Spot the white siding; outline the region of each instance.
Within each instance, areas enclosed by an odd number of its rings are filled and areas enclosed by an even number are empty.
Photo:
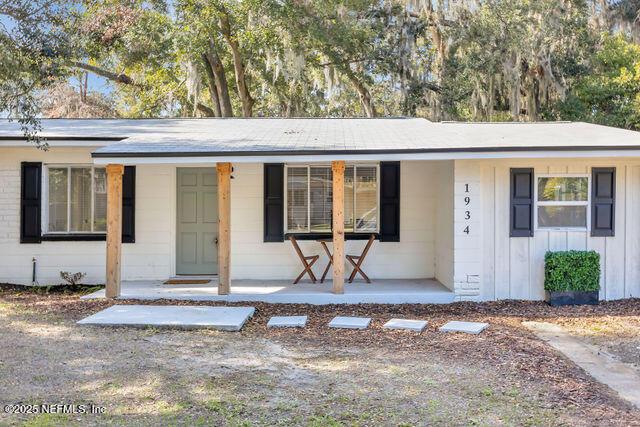
[[[590,159],[569,161],[557,159],[512,160],[478,161],[482,170],[483,224],[483,271],[481,295],[483,299],[529,299],[538,300],[544,298],[544,256],[547,250],[592,249],[601,254],[601,298],[607,300],[640,296],[640,227],[635,219],[640,217],[640,164],[639,160],[601,159]],[[536,174],[549,173],[591,173],[591,167],[605,167],[616,166],[616,208],[614,237],[591,237],[587,231],[544,231],[536,230],[532,238],[509,238],[509,169],[513,167],[533,167]]]
[[[453,235],[454,231],[453,226],[454,204],[454,161],[444,161],[432,164],[437,168],[438,180],[436,184],[437,192],[437,207],[435,210],[435,270],[435,277],[444,285],[453,291],[454,288],[454,273],[453,269],[454,265],[454,239]]]
[[[449,162],[401,162],[401,242],[375,242],[365,261],[364,269],[371,278],[433,278],[436,274],[436,237],[435,227],[439,188],[439,172],[445,169]],[[302,270],[301,264],[289,242],[263,243],[263,168],[261,164],[236,164],[232,184],[232,245],[232,278],[251,279],[292,279]],[[328,260],[317,242],[300,241],[300,246],[306,255],[320,254],[320,258],[312,270],[320,276]],[[359,254],[365,245],[365,241],[347,241],[346,254]],[[347,272],[352,271],[347,262]]]
[[[471,300],[477,300],[481,298],[482,257],[482,197],[481,184],[482,174],[480,166],[476,161],[456,160],[454,164],[454,186],[453,190],[454,208],[454,231],[453,235],[454,257],[453,267],[454,271],[454,290],[458,299]]]
[[[99,283],[104,281],[105,261],[105,242],[43,242],[39,244],[19,244],[19,214],[20,161],[41,161],[45,163],[91,163],[90,148],[53,148],[46,152],[31,148],[0,148],[0,282],[31,283],[31,261],[34,256],[37,260],[37,278],[41,284],[60,282],[59,275],[60,270],[87,273],[86,283]],[[451,168],[452,162],[403,162],[401,168],[401,243],[375,242],[363,268],[373,278],[433,278],[436,274],[436,210],[439,205],[441,173],[447,173],[447,164]],[[175,165],[137,166],[136,180],[136,244],[123,244],[123,280],[164,279],[175,274],[175,217],[176,202]],[[263,169],[261,164],[236,164],[232,179],[231,260],[232,278],[271,279],[293,279],[301,269],[300,263],[289,242],[263,243]],[[322,256],[313,270],[320,275],[328,260],[317,242],[301,242],[305,254],[318,254]],[[447,277],[452,261],[447,258],[450,244],[441,235],[440,240],[447,250],[439,261],[442,277]],[[346,254],[360,254],[365,241],[349,241],[346,246]],[[447,227],[447,214],[443,211],[438,227]]]
[[[20,205],[20,161],[41,161],[45,163],[92,163],[88,148],[52,148],[46,152],[31,148],[2,148],[0,152],[0,281],[14,283],[31,283],[32,257],[37,259],[37,277],[39,284],[60,283],[59,271],[82,272],[87,274],[86,283],[104,282],[105,270],[105,242],[43,242],[39,244],[19,244]],[[139,166],[137,170],[136,231],[136,244],[123,244],[123,279],[161,279],[170,276],[173,264],[174,205],[173,196],[174,179],[172,169],[165,166]]]

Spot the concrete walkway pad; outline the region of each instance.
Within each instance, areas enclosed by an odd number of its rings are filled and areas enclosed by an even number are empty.
[[[383,327],[385,329],[392,329],[409,330],[418,332],[422,332],[426,328],[428,321],[418,320],[400,319],[394,318],[385,323]]]
[[[571,335],[562,326],[545,322],[539,322],[527,321],[522,324],[531,330],[540,338],[562,353],[600,382],[615,390],[621,397],[640,409],[640,373],[633,367],[617,360],[605,352],[601,351],[596,347]]]
[[[474,322],[456,321],[450,321],[438,329],[443,332],[462,332],[472,334],[478,334],[488,327],[490,325],[487,323]]]
[[[254,314],[255,307],[219,307],[197,306],[164,306],[142,305],[115,305],[77,322],[79,324],[111,326],[136,326],[140,327],[149,326],[184,328],[188,329],[195,328],[208,328],[227,331],[239,331],[250,317]]]
[[[350,317],[338,316],[333,318],[329,324],[329,328],[355,329],[366,329],[369,325],[371,321],[371,318],[357,317]]]
[[[308,316],[274,316],[270,318],[266,326],[270,328],[285,327],[298,327],[302,328],[306,326]]]

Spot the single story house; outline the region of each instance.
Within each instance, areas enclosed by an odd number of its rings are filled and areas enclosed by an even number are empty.
[[[394,279],[429,279],[440,284],[458,300],[543,299],[544,255],[549,250],[592,249],[601,253],[601,298],[608,300],[640,296],[640,142],[640,133],[591,124],[567,122],[525,123],[436,123],[414,118],[357,119],[259,118],[235,119],[43,120],[41,133],[50,147],[41,151],[24,138],[16,122],[0,121],[0,283],[60,283],[60,271],[85,272],[87,282],[106,283],[107,296],[120,296],[122,281],[159,281],[181,275],[218,275],[218,294],[228,294],[235,280],[274,280],[289,285],[303,268],[289,237],[297,238],[303,256],[324,255],[311,269],[319,277],[328,261],[316,240],[331,239],[333,267],[327,287],[336,294],[350,291],[345,279],[352,270],[344,254],[359,254],[370,235],[376,238],[362,266],[372,281],[371,288]]]

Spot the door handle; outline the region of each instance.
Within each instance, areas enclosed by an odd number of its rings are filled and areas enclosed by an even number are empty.
[[[215,238],[213,243],[217,246],[218,244],[218,237]]]

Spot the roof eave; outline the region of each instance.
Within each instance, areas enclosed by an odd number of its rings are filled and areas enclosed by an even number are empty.
[[[493,149],[461,150],[439,150],[383,151],[379,150],[370,152],[358,151],[351,153],[346,151],[332,152],[290,152],[282,153],[272,152],[266,153],[244,152],[240,153],[234,152],[212,153],[189,153],[185,156],[181,156],[177,153],[163,153],[161,157],[154,153],[147,153],[152,155],[145,156],[140,153],[114,153],[94,153],[94,164],[107,164],[111,163],[132,165],[141,164],[182,164],[195,165],[199,164],[208,165],[219,162],[250,163],[294,163],[329,162],[333,160],[358,161],[401,161],[424,160],[470,160],[512,158],[601,158],[624,157],[640,157],[640,147],[608,147],[601,149],[591,147],[582,150],[570,149],[560,149],[556,147],[552,150],[528,150],[524,149],[512,150]]]

